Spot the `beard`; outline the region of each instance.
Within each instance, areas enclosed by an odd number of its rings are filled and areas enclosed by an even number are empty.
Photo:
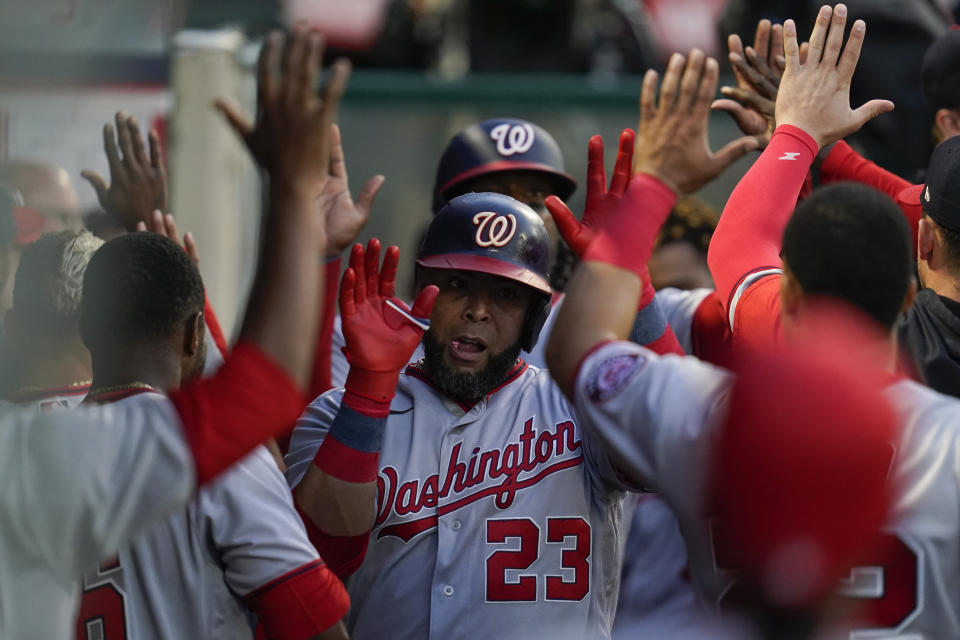
[[[472,373],[466,373],[454,370],[443,361],[444,348],[429,330],[423,337],[424,357],[427,372],[434,387],[446,395],[461,400],[476,401],[488,394],[502,383],[517,361],[521,350],[520,341],[498,353],[491,356],[486,367],[480,371]]]

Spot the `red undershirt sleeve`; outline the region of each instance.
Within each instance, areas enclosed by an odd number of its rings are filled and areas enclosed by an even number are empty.
[[[260,443],[289,429],[301,413],[304,405],[303,397],[296,385],[284,370],[252,343],[241,341],[234,348],[218,371],[212,376],[196,380],[168,394],[180,417],[186,442],[194,459],[198,485],[203,485],[247,454]]]
[[[852,181],[862,183],[877,189],[886,194],[897,203],[906,218],[911,229],[913,249],[916,253],[919,221],[922,215],[919,197],[915,197],[916,202],[911,202],[901,197],[904,191],[915,185],[890,172],[861,156],[842,140],[836,143],[820,167],[820,177],[822,185],[843,181]]]
[[[323,314],[320,323],[313,368],[307,395],[311,399],[317,397],[332,387],[331,376],[331,345],[335,319],[337,311],[337,298],[341,265],[341,260],[338,258],[325,264],[325,283],[323,305]]]
[[[216,346],[220,353],[221,357],[226,358],[228,351],[227,344],[223,332],[209,299],[205,295],[204,306],[204,317],[206,325]]]
[[[349,607],[349,597],[342,583],[319,559],[279,577],[243,598],[244,603],[255,612],[264,637],[270,640],[306,640],[330,628],[345,616]]]
[[[324,533],[296,503],[296,497],[294,496],[295,507],[303,522],[309,539],[330,570],[340,579],[344,580],[358,569],[364,560],[368,545],[370,536],[369,532],[354,536],[336,536]]]
[[[783,231],[795,207],[799,193],[818,149],[816,142],[804,130],[788,125],[781,125],[776,130],[768,146],[735,188],[726,205],[708,250],[708,263],[724,313],[732,326],[737,297],[749,286],[748,278],[769,270],[781,269],[780,252]]]

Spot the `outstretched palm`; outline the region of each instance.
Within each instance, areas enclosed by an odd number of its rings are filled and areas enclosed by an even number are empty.
[[[373,201],[385,178],[379,175],[370,179],[360,191],[356,200],[352,199],[339,128],[335,123],[331,127],[331,144],[329,177],[317,200],[319,209],[326,213],[326,231],[327,243],[326,254],[331,257],[338,255],[351,244],[368,221]]]

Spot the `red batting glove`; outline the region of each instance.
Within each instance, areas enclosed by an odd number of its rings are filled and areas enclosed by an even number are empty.
[[[625,129],[620,136],[619,148],[609,191],[606,186],[603,140],[599,135],[592,136],[588,145],[587,187],[585,208],[580,221],[576,219],[565,203],[559,198],[554,196],[548,197],[545,203],[562,237],[578,257],[582,258],[596,231],[621,200],[629,182],[633,155],[635,132],[631,129]]]
[[[343,332],[346,344],[344,351],[350,366],[345,386],[347,392],[343,401],[349,406],[368,415],[388,415],[390,401],[394,394],[400,371],[405,367],[429,325],[429,316],[439,289],[434,286],[427,287],[417,296],[412,311],[394,295],[399,252],[397,247],[389,246],[378,274],[380,258],[380,242],[375,238],[369,241],[366,253],[360,244],[354,245],[350,258],[350,265],[343,275],[340,288],[340,306]]]

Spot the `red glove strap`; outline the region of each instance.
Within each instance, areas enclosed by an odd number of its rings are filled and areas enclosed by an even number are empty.
[[[651,175],[639,174],[632,178],[620,204],[611,214],[595,237],[585,253],[584,260],[603,262],[632,271],[642,278],[661,227],[676,201],[676,194],[661,181]]]
[[[346,394],[343,401],[353,409],[368,416],[377,417],[384,417],[389,414],[390,402],[395,394],[396,388],[399,378],[399,371],[371,371],[352,366],[349,370],[345,384]]]

